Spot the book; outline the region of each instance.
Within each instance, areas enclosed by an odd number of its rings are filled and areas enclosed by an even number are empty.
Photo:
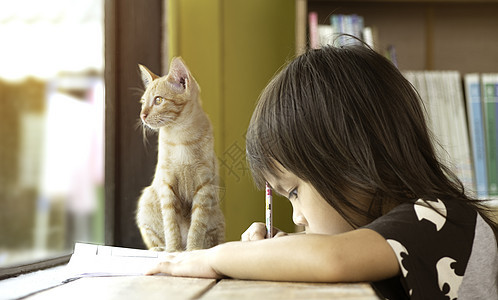
[[[318,16],[317,12],[315,12],[311,11],[308,16],[309,20],[309,38],[310,48],[314,49],[318,49],[320,45],[319,44],[318,20]]]
[[[355,14],[349,15],[335,14],[330,16],[330,24],[320,24],[318,20],[318,13],[312,10],[308,15],[309,43],[310,48],[317,49],[327,45],[333,45],[337,38],[338,45],[353,44],[362,44],[353,38],[345,36],[341,36],[341,34],[345,34],[351,36],[361,39],[363,38],[364,30],[364,17]],[[369,45],[373,45],[373,37],[371,28],[368,28],[368,33]]]
[[[334,41],[333,32],[333,28],[329,25],[320,25],[319,23],[318,28],[319,47],[330,45],[330,46],[333,45],[333,39]]]
[[[488,197],[488,188],[486,156],[486,149],[484,125],[483,110],[481,96],[481,91],[480,76],[476,73],[464,75],[464,82],[466,99],[468,123],[469,127],[472,150],[473,166],[475,177],[475,185],[477,197],[482,199]]]
[[[332,28],[332,33],[333,31],[334,38],[338,36],[343,33],[346,33],[344,32],[343,23],[343,15],[335,14],[330,16],[330,24]],[[342,46],[343,42],[343,37],[341,37],[340,45],[341,44]]]
[[[434,138],[433,143],[438,158],[454,172],[462,182],[466,188],[474,190],[474,173],[472,167],[472,159],[469,140],[468,136],[467,121],[465,113],[465,106],[461,84],[461,77],[459,73],[455,71],[408,71],[403,73],[405,77],[409,80],[418,92],[425,108],[425,114],[428,127]]]
[[[371,48],[375,50],[374,37],[374,31],[372,27],[367,26],[367,27],[364,28],[362,32],[363,41]]]
[[[353,35],[361,39],[363,38],[362,34],[365,26],[364,25],[364,18],[361,16],[354,14],[352,16],[351,14],[352,31],[352,35]]]
[[[485,122],[486,142],[487,171],[488,179],[488,196],[498,196],[498,164],[496,151],[498,150],[497,144],[498,142],[497,136],[498,132],[497,128],[498,126],[497,118],[498,102],[498,74],[481,74],[481,80],[483,97],[484,113]]]
[[[66,274],[64,282],[68,282],[79,278],[86,277],[119,276],[131,276],[144,275],[147,271],[156,266],[165,252],[160,252],[145,250],[81,243],[76,243],[74,251],[66,268]]]
[[[460,73],[456,71],[444,71],[443,75],[446,91],[445,95],[450,105],[451,110],[449,110],[448,118],[450,121],[450,130],[451,144],[454,148],[451,154],[455,164],[456,173],[468,191],[469,190],[475,190],[475,183],[472,159],[471,143],[469,137],[469,127],[467,122],[466,109],[462,80]]]
[[[334,37],[335,37],[340,36],[338,41],[339,45],[352,44],[360,44],[360,42],[354,39],[339,35],[344,34],[352,36],[363,40],[364,21],[364,17],[354,14],[348,15],[338,14],[334,14],[330,16],[330,24]],[[370,42],[373,44],[373,41]]]

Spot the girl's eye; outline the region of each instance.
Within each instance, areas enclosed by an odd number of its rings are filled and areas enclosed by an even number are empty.
[[[164,100],[164,98],[159,96],[156,96],[154,99],[154,104],[157,105],[161,104]]]
[[[289,200],[295,198],[299,197],[298,196],[298,190],[299,189],[296,188],[292,189],[288,196],[288,198]]]

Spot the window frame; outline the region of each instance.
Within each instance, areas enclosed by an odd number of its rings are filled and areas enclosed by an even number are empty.
[[[140,234],[135,222],[136,205],[142,189],[149,185],[154,172],[157,159],[157,140],[152,137],[145,143],[141,132],[137,129],[140,107],[139,102],[142,86],[137,64],[145,65],[156,74],[160,74],[162,69],[162,58],[165,54],[162,48],[163,35],[162,18],[166,0],[135,1],[131,0],[105,0],[105,104],[105,203],[105,243],[108,245],[137,248],[144,248]]]

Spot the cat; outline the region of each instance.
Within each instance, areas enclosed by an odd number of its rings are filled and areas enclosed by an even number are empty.
[[[225,234],[225,220],[219,204],[218,187],[218,167],[214,147],[214,140],[211,123],[201,106],[200,88],[181,57],[172,58],[168,74],[162,77],[157,76],[144,66],[140,65],[141,78],[146,89],[141,99],[142,106],[140,116],[143,125],[159,133],[158,140],[158,160],[152,184],[144,189],[138,201],[136,220],[143,240],[148,249],[171,252],[209,248],[223,242]]]

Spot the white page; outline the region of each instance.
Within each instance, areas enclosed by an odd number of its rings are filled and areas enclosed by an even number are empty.
[[[70,280],[82,277],[103,276],[120,276],[143,275],[150,269],[156,265],[159,261],[164,252],[158,252],[146,250],[126,248],[106,246],[90,244],[76,243],[74,252],[66,268],[67,273],[66,280]]]

